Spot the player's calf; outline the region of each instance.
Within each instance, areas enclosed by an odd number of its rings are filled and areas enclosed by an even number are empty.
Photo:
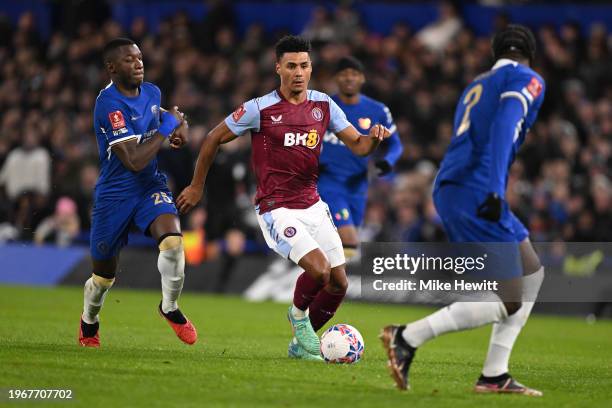
[[[161,275],[162,293],[162,300],[159,305],[159,310],[160,314],[168,323],[180,340],[187,344],[194,344],[197,339],[197,331],[195,327],[179,309],[177,302],[183,287],[185,273],[184,275],[185,260],[182,236],[180,233],[169,233],[162,236],[159,240],[159,247],[160,253],[158,259],[158,268]]]
[[[317,295],[310,306],[309,310],[311,323],[315,332],[322,328],[328,321],[332,319],[343,300],[346,294],[348,287],[348,281],[345,270],[344,265],[342,265],[332,269],[330,282]]]
[[[179,233],[170,233],[162,236],[159,240],[159,247],[158,268],[161,276],[162,296],[162,311],[167,313],[178,309],[177,301],[183,288],[185,273],[184,275],[185,259],[182,235]]]
[[[98,315],[108,291],[112,286],[114,282],[114,278],[110,279],[99,276],[95,274],[93,274],[86,282],[84,286],[84,309],[80,321],[78,338],[78,342],[81,346],[88,347],[100,347],[99,334],[99,320]]]

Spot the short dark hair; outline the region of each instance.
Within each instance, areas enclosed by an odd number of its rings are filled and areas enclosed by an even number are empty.
[[[364,72],[364,67],[362,63],[356,58],[352,56],[345,56],[340,59],[336,67],[335,74],[346,69],[353,69],[362,73]]]
[[[281,59],[284,53],[293,52],[304,52],[311,53],[311,44],[309,40],[304,37],[289,35],[283,37],[276,43],[275,48],[277,60]]]
[[[104,47],[102,53],[104,63],[108,61],[112,58],[114,51],[123,46],[128,45],[135,45],[135,43],[132,39],[124,38],[119,37],[121,38],[116,38],[108,42]]]
[[[493,58],[496,60],[504,56],[508,56],[517,54],[528,59],[531,63],[535,59],[536,45],[535,37],[530,29],[522,25],[515,24],[511,24],[497,33],[495,35],[492,41]]]

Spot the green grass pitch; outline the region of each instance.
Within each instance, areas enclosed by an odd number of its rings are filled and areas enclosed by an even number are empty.
[[[545,391],[541,399],[519,396],[475,395],[471,388],[480,371],[487,346],[490,328],[452,334],[436,339],[419,350],[412,371],[412,391],[402,393],[396,390],[386,370],[384,353],[377,336],[381,326],[388,323],[410,321],[429,313],[431,309],[405,306],[345,303],[333,321],[352,324],[363,333],[366,346],[365,358],[354,366],[345,366],[289,360],[286,355],[290,329],[285,317],[286,305],[271,303],[247,303],[237,297],[223,297],[186,293],[181,300],[181,307],[197,326],[201,339],[192,347],[181,344],[156,312],[160,294],[156,292],[115,289],[110,292],[101,318],[101,349],[82,349],[75,344],[82,301],[82,288],[36,288],[0,286],[0,405],[13,406],[127,407],[277,406],[348,407],[536,407],[608,407],[612,396],[612,322],[587,324],[584,319],[532,316],[518,341],[511,363],[511,371],[518,380]],[[72,402],[8,401],[8,388],[33,389],[72,389],[74,398]]]

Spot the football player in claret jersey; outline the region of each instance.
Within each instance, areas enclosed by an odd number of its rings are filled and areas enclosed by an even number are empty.
[[[176,106],[168,112],[160,107],[161,95],[159,88],[152,83],[144,82],[144,69],[141,52],[133,41],[122,37],[108,42],[103,51],[104,63],[112,82],[101,91],[96,100],[94,111],[94,128],[99,148],[100,172],[95,191],[91,235],[91,254],[93,262],[93,275],[85,282],[84,295],[84,310],[80,321],[79,344],[88,347],[99,347],[100,343],[98,315],[108,291],[114,283],[120,249],[126,244],[128,231],[133,224],[157,241],[159,248],[158,268],[161,275],[162,297],[158,310],[181,340],[192,345],[197,339],[196,329],[178,308],[177,301],[183,286],[184,274],[184,255],[180,225],[172,195],[168,189],[165,176],[158,171],[156,157],[160,147],[170,138],[171,147],[180,147],[186,140],[186,122]]]
[[[508,372],[509,358],[514,344],[532,309],[544,276],[544,271],[528,237],[528,231],[512,212],[504,199],[509,169],[529,129],[534,123],[544,98],[544,81],[530,66],[535,58],[535,38],[528,28],[518,25],[510,25],[493,37],[492,49],[495,62],[491,70],[477,77],[465,90],[458,103],[454,123],[454,134],[436,178],[433,195],[435,205],[451,242],[509,243],[504,250],[518,247],[522,265],[511,266],[507,272],[511,276],[497,276],[502,279],[496,301],[480,302],[456,302],[422,319],[404,326],[386,326],[380,335],[389,357],[389,367],[398,386],[402,389],[408,388],[408,374],[416,349],[426,342],[440,335],[494,323],[488,351],[482,372],[474,391],[485,393],[512,393],[541,397],[541,392],[523,385],[513,379]]]
[[[368,174],[368,166],[369,158],[357,156],[332,133],[328,131],[325,135],[320,159],[321,165],[318,186],[323,201],[329,205],[332,216],[342,241],[347,261],[355,255],[359,241],[357,231],[363,219],[367,200]],[[382,124],[390,130],[391,135],[380,147],[386,149],[384,156],[375,162],[379,177],[389,174],[402,153],[403,148],[389,109],[384,104],[359,93],[365,81],[363,64],[354,57],[343,57],[337,65],[335,78],[339,91],[337,95],[332,96],[332,100],[338,104],[354,127],[365,132],[377,124]]]
[[[356,155],[369,155],[390,132],[382,125],[374,125],[367,136],[362,135],[348,122],[344,113],[327,94],[307,89],[312,70],[309,42],[301,37],[285,36],[276,45],[276,72],[280,78],[280,87],[266,95],[244,103],[209,133],[202,144],[191,184],[177,197],[177,206],[182,213],[194,207],[201,199],[206,176],[220,144],[229,142],[238,137],[246,137],[250,133],[252,145],[252,162],[257,180],[257,193],[255,199],[255,208],[261,229],[268,245],[281,256],[290,259],[305,270],[296,282],[293,303],[288,312],[288,317],[295,336],[289,344],[289,357],[320,361],[320,344],[316,331],[332,318],[344,296],[348,285],[345,270],[345,260],[341,242],[330,215],[328,207],[320,198],[317,189],[317,181],[322,137],[329,127]]]

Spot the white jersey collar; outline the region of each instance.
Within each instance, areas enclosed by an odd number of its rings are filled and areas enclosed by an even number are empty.
[[[511,59],[505,58],[501,58],[496,62],[492,68],[492,70],[494,70],[510,64],[517,66],[519,63],[516,61]]]

